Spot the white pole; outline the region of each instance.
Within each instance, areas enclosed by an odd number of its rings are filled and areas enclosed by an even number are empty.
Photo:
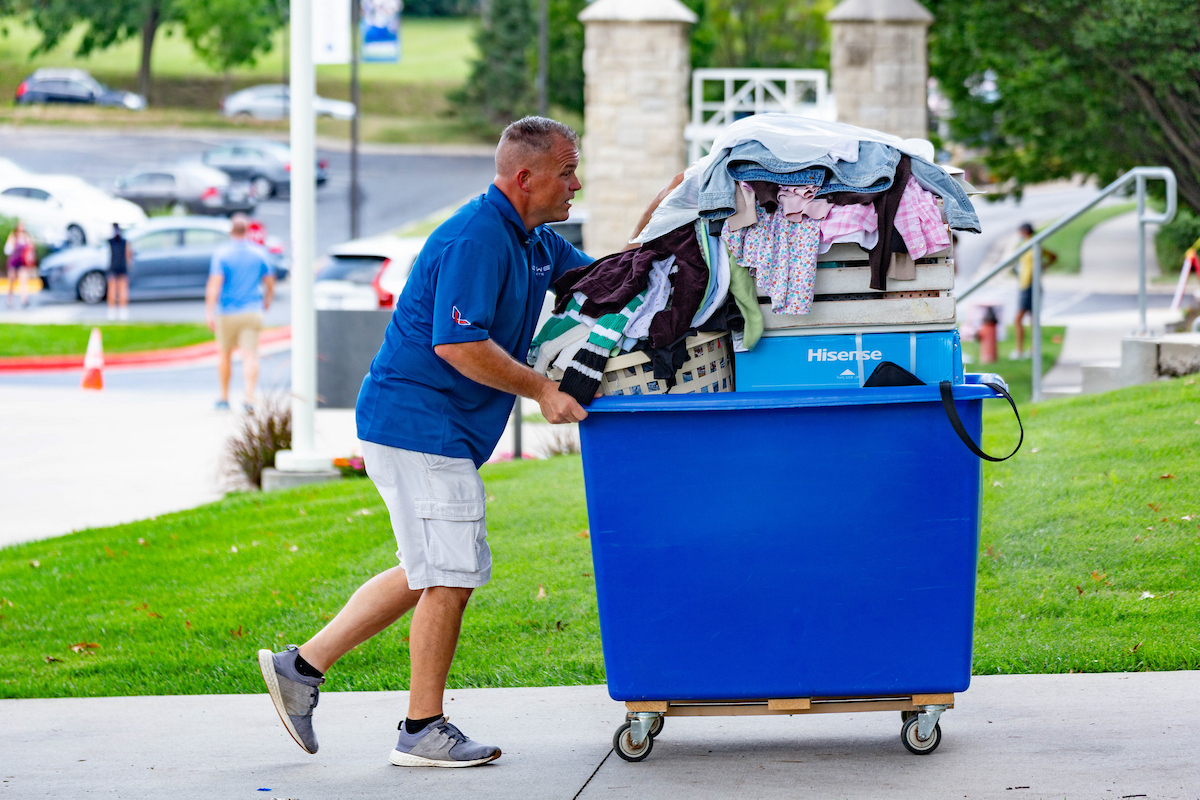
[[[316,401],[316,321],[313,297],[313,269],[315,254],[315,121],[314,113],[315,73],[313,53],[313,0],[290,0],[291,67],[289,96],[291,168],[290,178],[291,266],[292,449],[276,453],[275,464],[278,470],[292,472],[312,472],[332,469],[332,459],[316,454],[314,430]]]

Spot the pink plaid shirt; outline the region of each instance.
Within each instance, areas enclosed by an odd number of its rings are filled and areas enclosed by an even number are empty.
[[[922,188],[914,178],[910,177],[900,201],[894,222],[895,228],[900,232],[911,257],[915,260],[923,257],[929,253],[939,251],[949,246],[950,242],[948,231],[937,207],[935,195]]]
[[[834,205],[821,222],[820,235],[821,241],[833,241],[839,237],[859,231],[871,232],[877,230],[878,224],[877,214],[873,205]]]

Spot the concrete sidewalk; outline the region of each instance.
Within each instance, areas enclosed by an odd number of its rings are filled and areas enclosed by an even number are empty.
[[[407,698],[404,692],[325,693],[315,717],[322,750],[315,757],[304,754],[285,733],[266,695],[241,695],[0,701],[0,797],[243,798],[534,798],[754,798],[1197,798],[1200,794],[1200,672],[1079,675],[981,676],[942,718],[943,744],[930,756],[911,756],[899,742],[900,718],[895,712],[778,717],[669,718],[647,761],[628,764],[610,752],[612,734],[623,719],[623,706],[608,699],[604,686],[450,691],[446,713],[472,737],[502,746],[505,755],[491,766],[466,770],[428,770],[391,767],[386,760]]]

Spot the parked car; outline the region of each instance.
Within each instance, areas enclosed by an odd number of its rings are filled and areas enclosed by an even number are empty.
[[[213,254],[219,246],[229,241],[230,222],[225,219],[202,216],[153,218],[125,234],[134,251],[134,260],[129,270],[130,299],[203,296]],[[55,294],[73,296],[91,305],[105,300],[107,288],[106,275],[111,255],[109,246],[105,243],[97,246],[67,249],[43,258],[38,271],[47,291]],[[268,239],[268,257],[280,280],[287,276],[281,245]]]
[[[104,106],[118,106],[133,110],[145,110],[146,102],[144,97],[133,92],[109,89],[83,69],[69,69],[43,68],[37,70],[18,85],[15,97],[16,104],[51,103],[88,104]]]
[[[413,264],[425,242],[425,237],[397,237],[389,234],[352,240],[335,246],[315,265],[314,303],[316,309],[371,310],[393,308],[407,280]]]
[[[283,84],[267,84],[252,87],[233,93],[222,100],[221,107],[223,114],[228,117],[252,117],[258,119],[283,119],[289,115],[289,87]],[[317,117],[325,116],[345,120],[353,119],[355,112],[354,103],[315,96],[314,101],[314,112]]]
[[[269,140],[246,140],[221,146],[205,152],[201,158],[204,164],[220,169],[236,181],[248,181],[256,199],[262,200],[271,196],[290,193],[291,162],[290,147],[286,144]],[[321,186],[327,182],[327,160],[319,159],[316,165],[316,185]]]
[[[21,218],[45,231],[54,229],[58,241],[69,246],[79,246],[104,240],[110,236],[113,222],[126,227],[144,222],[147,216],[138,206],[114,196],[78,177],[65,175],[42,175],[22,171],[0,171],[0,214]]]
[[[167,211],[176,215],[194,214],[229,215],[237,212],[251,213],[257,205],[248,182],[233,182],[224,171],[198,163],[163,166],[140,170],[116,181],[116,194],[138,205],[148,213]]]

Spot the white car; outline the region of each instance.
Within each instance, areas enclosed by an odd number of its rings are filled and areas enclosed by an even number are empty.
[[[251,87],[227,96],[221,103],[222,113],[228,117],[252,117],[258,119],[283,119],[289,116],[289,87],[282,84],[268,84]],[[314,112],[316,117],[325,116],[343,120],[351,120],[355,114],[355,107],[353,103],[316,96],[314,100]]]
[[[316,309],[373,310],[393,308],[407,280],[417,256],[426,241],[425,237],[397,237],[390,234],[352,240],[332,247],[316,266],[314,290],[314,302]]]
[[[113,222],[125,228],[145,222],[147,216],[136,204],[115,197],[77,177],[62,175],[43,175],[25,172],[0,172],[0,214],[21,219],[33,229],[61,231],[60,240],[73,247],[99,243],[111,237]]]

